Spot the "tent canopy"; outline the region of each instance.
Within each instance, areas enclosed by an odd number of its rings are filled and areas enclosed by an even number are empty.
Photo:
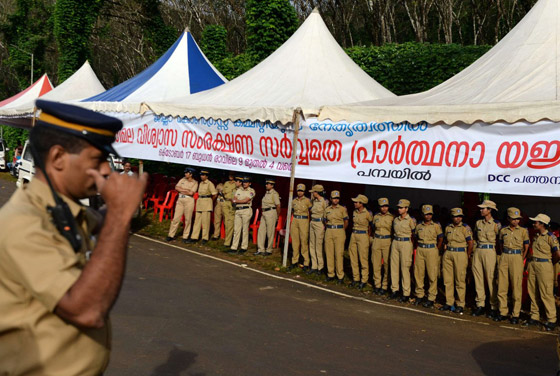
[[[90,103],[86,107],[101,111],[139,112],[140,103],[144,101],[166,100],[207,90],[223,84],[226,80],[204,55],[194,40],[190,32],[186,29],[168,51],[153,64],[137,75],[122,83],[102,93],[83,100]]]
[[[314,10],[293,36],[265,60],[249,71],[228,83],[215,89],[187,97],[179,98],[167,103],[145,102],[149,109],[159,114],[178,116],[231,119],[291,122],[294,108],[301,107],[306,115],[317,114],[321,105],[348,103],[395,96],[379,84],[352,61],[332,36],[321,17],[318,10]]]
[[[515,122],[523,119],[532,122],[544,119],[560,121],[559,94],[560,70],[559,49],[560,43],[559,0],[540,0],[516,27],[509,32],[497,45],[470,66],[445,82],[426,92],[398,97],[365,102],[346,106],[325,106],[320,113],[320,119],[355,121],[374,120],[379,122],[388,121],[399,122],[403,121],[453,124],[457,122],[468,123],[479,121],[490,123],[498,121]]]
[[[22,105],[33,102],[39,97],[50,91],[53,87],[46,73],[43,76],[30,86],[24,90],[17,94],[0,102],[0,109],[4,110],[11,108],[16,108]]]

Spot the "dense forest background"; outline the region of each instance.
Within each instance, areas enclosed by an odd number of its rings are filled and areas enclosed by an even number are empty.
[[[11,96],[30,84],[30,54],[34,53],[34,79],[47,72],[54,85],[61,83],[88,59],[104,86],[109,88],[135,75],[152,63],[169,48],[183,30],[188,27],[209,58],[226,77],[231,79],[246,71],[263,59],[286,40],[316,6],[331,32],[339,43],[360,66],[382,84],[397,94],[405,94],[429,89],[461,70],[484,53],[507,33],[531,8],[537,0],[198,0],[0,0],[0,99]]]

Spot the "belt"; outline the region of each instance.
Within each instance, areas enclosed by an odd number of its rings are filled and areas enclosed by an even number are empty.
[[[418,247],[423,248],[436,248],[436,244],[428,244],[418,243]]]
[[[317,222],[321,222],[322,220],[322,218],[311,218],[311,221]]]
[[[251,208],[248,206],[236,206],[235,210],[239,210]]]
[[[494,249],[494,245],[492,244],[480,244],[482,245],[478,245],[477,248],[482,249]]]
[[[179,194],[179,198],[183,198],[192,197],[191,195],[183,194]]]
[[[409,237],[395,237],[394,240],[399,241],[409,241],[412,239]]]
[[[508,254],[521,254],[522,251],[519,249],[510,249],[504,248],[503,251],[503,253]]]
[[[263,207],[262,212],[265,212],[270,210],[277,209],[274,207],[270,207],[266,208],[264,208]]]
[[[213,196],[211,195],[199,195],[198,199],[199,197],[199,199],[202,198],[210,198]]]
[[[466,248],[464,247],[447,247],[448,252],[449,251],[456,252],[465,252],[466,250]]]
[[[345,226],[341,225],[327,225],[327,227],[326,225],[327,229],[341,229]]]
[[[392,237],[389,235],[382,235],[374,234],[374,237],[380,239],[388,239]]]
[[[302,215],[294,215],[294,218],[297,219],[308,219],[308,216]]]
[[[352,232],[355,234],[365,234],[368,232],[365,230],[353,230]]]
[[[539,262],[549,262],[552,260],[545,258],[540,258],[534,257],[533,256],[532,261]]]

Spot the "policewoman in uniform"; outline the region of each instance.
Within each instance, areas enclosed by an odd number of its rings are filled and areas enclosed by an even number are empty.
[[[466,273],[469,259],[471,255],[473,246],[473,236],[471,228],[466,224],[462,222],[464,214],[461,208],[451,208],[452,223],[447,226],[445,230],[445,238],[446,242],[445,251],[442,261],[443,275],[445,288],[446,304],[439,309],[443,311],[449,310],[459,314],[464,313],[466,289]],[[455,290],[457,294],[457,299],[455,299]]]
[[[526,324],[529,325],[535,325],[540,322],[539,297],[545,310],[547,320],[544,325],[547,331],[551,331],[555,328],[557,320],[556,305],[553,292],[554,282],[552,255],[558,252],[560,247],[558,240],[555,235],[548,231],[548,227],[550,222],[550,217],[542,213],[533,218],[529,218],[535,223],[533,225],[536,231],[532,244],[532,250],[533,254],[528,267],[528,279],[527,284],[528,292],[531,302],[530,318]]]
[[[439,264],[439,253],[441,249],[443,241],[443,232],[440,223],[432,221],[433,213],[433,205],[423,205],[421,209],[424,217],[424,220],[416,225],[415,232],[417,242],[416,261],[415,259],[414,272],[416,287],[415,291],[416,299],[415,304],[421,304],[427,308],[433,307],[437,294],[437,283]],[[424,281],[426,272],[427,273],[429,283],[427,300],[425,298]]]
[[[224,219],[225,237],[224,242],[224,246],[229,249],[231,245],[232,240],[233,236],[234,222],[235,211],[232,202],[234,195],[236,189],[237,189],[235,181],[235,174],[231,171],[228,176],[228,181],[224,183],[222,192],[224,200],[222,207]]]
[[[509,225],[500,230],[498,242],[501,250],[498,267],[498,291],[499,315],[495,317],[494,321],[502,321],[506,319],[508,314],[508,301],[507,297],[509,288],[510,280],[511,282],[513,308],[510,320],[512,324],[518,324],[521,307],[523,272],[524,262],[529,246],[530,241],[527,229],[519,225],[521,217],[520,210],[514,207],[507,208]]]
[[[223,205],[225,201],[223,194],[223,184],[219,182],[216,186],[217,195],[214,206],[214,215],[213,224],[214,232],[211,240],[218,240],[220,237],[221,227],[222,221],[224,217]]]
[[[344,248],[346,237],[346,230],[349,218],[346,207],[340,205],[340,192],[335,190],[331,192],[331,198],[332,204],[325,209],[325,216],[324,220],[326,225],[325,241],[325,250],[327,262],[327,281],[332,281],[335,277],[335,268],[336,270],[337,283],[341,284],[344,278],[343,261]]]
[[[192,219],[195,203],[193,196],[197,192],[198,186],[198,182],[193,177],[195,170],[192,168],[188,167],[184,169],[185,177],[179,180],[174,189],[179,192],[177,202],[175,207],[174,216],[170,226],[169,232],[166,241],[170,241],[173,240],[179,225],[184,214],[185,220],[183,234],[183,242],[186,242],[189,236],[191,229]]]
[[[370,241],[369,234],[370,226],[373,220],[371,212],[367,210],[365,206],[368,202],[368,198],[364,195],[360,194],[356,198],[352,198],[355,209],[353,213],[353,226],[349,246],[349,254],[353,276],[352,287],[357,286],[360,290],[365,287],[369,278],[369,255]]]
[[[411,289],[411,283],[410,270],[412,263],[413,245],[412,240],[412,236],[416,226],[416,220],[407,213],[410,205],[410,201],[402,198],[398,203],[398,215],[393,221],[393,226],[394,238],[391,247],[390,263],[391,271],[391,288],[392,292],[390,298],[395,299],[398,294],[401,281],[402,283],[402,296],[400,299],[401,302],[406,302],[410,299]]]
[[[500,222],[492,217],[492,210],[498,211],[496,205],[493,201],[486,200],[478,206],[483,219],[477,221],[475,227],[475,233],[477,244],[473,254],[472,263],[472,270],[475,283],[476,293],[476,308],[472,313],[473,316],[478,316],[484,313],[486,298],[486,290],[485,285],[488,285],[488,294],[490,302],[490,310],[487,315],[490,317],[496,317],[498,307],[497,294],[497,286],[495,277],[495,273],[497,262],[496,243],[501,227]]]
[[[258,232],[257,245],[258,243],[258,249],[255,255],[263,255],[267,256],[272,254],[272,249],[274,234],[280,211],[280,197],[277,191],[274,189],[275,183],[275,179],[268,178],[265,183],[266,192],[262,200],[261,207],[262,212]]]
[[[310,262],[308,243],[309,239],[309,229],[310,225],[309,218],[309,211],[312,206],[311,200],[305,196],[305,192],[306,188],[304,184],[297,184],[297,196],[292,201],[292,207],[293,219],[291,223],[290,234],[292,241],[292,250],[293,248],[292,262],[290,268],[298,267],[299,263],[300,253],[304,261],[304,265],[303,269],[308,272],[309,268]]]
[[[201,180],[198,186],[198,198],[196,202],[196,212],[195,221],[191,238],[189,242],[196,242],[199,238],[202,229],[202,242],[203,244],[207,242],[209,238],[210,230],[211,214],[213,210],[213,203],[217,195],[217,191],[213,183],[208,178],[209,174],[209,170],[200,170],[200,177]]]
[[[110,153],[117,154],[111,145],[122,125],[120,120],[78,107],[60,103],[37,100],[36,106],[41,112],[29,136],[29,144],[33,149],[36,176],[29,184],[17,190],[0,210],[0,349],[0,375],[101,375],[107,367],[111,345],[109,312],[116,300],[123,281],[131,218],[138,207],[147,182],[147,174],[139,178],[111,171],[107,158]],[[107,207],[105,218],[99,213],[80,204],[79,200],[96,194],[99,191]]]
[[[389,211],[389,200],[386,198],[379,198],[378,203],[380,211],[374,215],[373,222],[373,230],[374,228],[373,241],[371,247],[371,260],[373,269],[374,292],[381,296],[388,291],[389,265],[389,256],[392,242],[391,238],[394,216]]]
[[[327,203],[323,196],[324,194],[324,187],[318,184],[313,186],[310,191],[312,196],[310,213],[311,217],[309,229],[309,249],[311,261],[311,268],[307,273],[314,273],[318,275],[323,271],[324,267],[323,249],[325,228],[324,225],[324,216]]]
[[[232,203],[235,205],[234,235],[230,253],[236,253],[238,248],[240,239],[241,239],[241,248],[238,253],[244,253],[247,251],[249,242],[249,224],[253,213],[252,206],[252,201],[255,196],[255,192],[253,188],[250,187],[251,183],[251,177],[245,176],[241,187],[236,190]]]

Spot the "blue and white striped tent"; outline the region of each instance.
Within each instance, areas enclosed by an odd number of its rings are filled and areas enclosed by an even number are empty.
[[[187,28],[169,50],[153,64],[140,73],[126,81],[102,93],[83,100],[83,102],[94,102],[87,106],[102,110],[110,102],[139,103],[147,101],[162,101],[195,93],[210,89],[220,85],[227,81],[205,56]]]

